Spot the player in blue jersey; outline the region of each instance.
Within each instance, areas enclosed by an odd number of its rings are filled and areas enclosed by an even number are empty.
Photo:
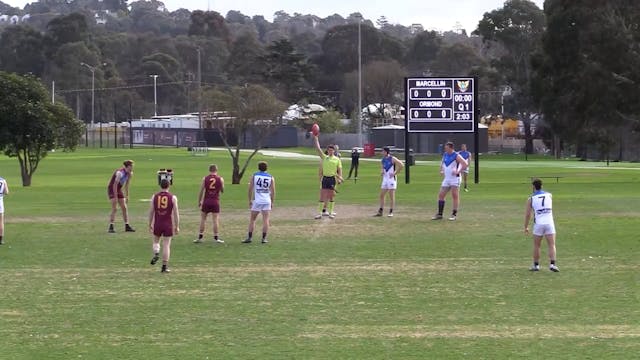
[[[464,191],[466,192],[470,191],[468,189],[467,180],[469,172],[469,165],[470,167],[472,160],[473,162],[473,155],[468,150],[467,152],[467,148],[466,144],[461,144],[461,147],[459,152],[458,152],[462,158],[466,160],[468,164],[468,167],[463,171],[462,175],[462,179],[464,187]]]
[[[264,244],[268,243],[267,236],[269,225],[269,217],[275,198],[275,180],[273,176],[267,172],[268,166],[266,162],[262,161],[258,163],[258,172],[254,173],[249,184],[248,196],[251,213],[247,237],[242,243],[251,243],[257,215],[261,213],[263,222],[262,227],[262,238],[261,242]]]
[[[539,271],[540,246],[543,236],[547,240],[550,263],[549,269],[553,272],[560,272],[556,264],[556,245],[555,247],[556,234],[552,210],[552,194],[542,190],[542,181],[539,179],[533,179],[532,184],[534,193],[528,198],[525,212],[524,233],[529,234],[529,224],[532,213],[534,218],[533,227],[533,266],[529,269],[532,271]]]
[[[389,194],[389,210],[388,217],[392,217],[395,204],[395,193],[397,186],[397,174],[404,166],[401,161],[392,155],[391,155],[389,147],[383,147],[383,156],[381,160],[381,175],[382,179],[380,195],[380,206],[375,216],[382,216],[386,194]]]
[[[456,220],[459,206],[459,197],[460,175],[468,166],[467,161],[454,150],[454,144],[448,141],[445,145],[445,150],[440,167],[440,173],[443,177],[443,179],[438,197],[438,213],[432,217],[432,220],[439,220],[443,219],[443,213],[445,205],[445,198],[447,193],[451,191],[453,206],[452,214],[449,220]]]

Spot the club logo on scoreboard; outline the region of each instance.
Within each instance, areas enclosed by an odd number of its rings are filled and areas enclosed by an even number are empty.
[[[468,88],[469,90],[470,81],[468,80],[456,80],[456,84],[460,92],[467,92]]]

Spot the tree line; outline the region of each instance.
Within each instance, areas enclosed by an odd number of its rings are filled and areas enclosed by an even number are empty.
[[[396,78],[407,75],[487,73],[491,69],[481,39],[454,32],[416,31],[400,25],[391,25],[383,18],[374,23],[355,12],[346,18],[335,15],[323,19],[310,15],[276,13],[272,23],[259,16],[249,17],[232,10],[225,17],[214,11],[166,11],[159,1],[136,1],[127,6],[125,1],[91,1],[49,1],[30,4],[24,9],[32,16],[27,24],[5,27],[0,36],[0,47],[10,50],[0,54],[0,70],[22,74],[30,73],[40,78],[48,88],[55,81],[56,97],[68,104],[82,120],[90,119],[92,72],[80,63],[95,67],[96,119],[104,121],[118,121],[133,117],[146,117],[153,114],[153,92],[151,75],[157,75],[158,112],[164,114],[188,112],[210,107],[211,99],[198,100],[198,87],[223,89],[248,83],[265,85],[286,103],[319,103],[349,116],[356,110],[357,87],[353,80],[358,64],[357,43],[360,29],[365,103],[399,102],[403,83]],[[106,20],[101,24],[96,23],[96,19]]]
[[[311,15],[276,13],[271,23],[262,16],[248,17],[237,11],[230,11],[224,16],[214,11],[168,11],[159,1],[79,0],[48,0],[27,5],[22,12],[32,15],[27,23],[3,27],[0,36],[0,70],[10,73],[35,75],[47,89],[55,83],[55,101],[66,105],[76,117],[87,122],[94,110],[96,122],[123,121],[152,115],[154,111],[154,89],[152,75],[157,75],[158,114],[167,114],[218,110],[225,105],[223,95],[249,85],[263,87],[285,104],[319,103],[352,118],[357,111],[358,85],[358,40],[361,46],[363,103],[402,103],[404,76],[477,76],[479,85],[481,112],[516,117],[524,123],[527,153],[532,152],[533,137],[542,137],[559,155],[561,149],[571,149],[584,158],[594,149],[607,158],[618,148],[619,158],[623,157],[622,139],[636,135],[640,127],[637,120],[640,71],[638,55],[640,9],[630,0],[595,1],[546,0],[544,10],[529,0],[507,0],[502,7],[485,12],[470,36],[463,31],[438,32],[391,24],[382,17],[374,23],[355,13],[345,18],[338,15],[322,18]],[[95,106],[91,105],[91,88],[95,90]]]

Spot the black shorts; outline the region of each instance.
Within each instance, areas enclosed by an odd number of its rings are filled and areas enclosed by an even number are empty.
[[[335,188],[336,182],[336,178],[333,176],[327,177],[329,176],[323,176],[322,181],[322,189],[327,189],[332,190]]]

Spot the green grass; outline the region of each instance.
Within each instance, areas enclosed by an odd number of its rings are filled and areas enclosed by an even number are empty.
[[[231,185],[228,153],[212,150],[207,157],[192,157],[183,149],[81,150],[75,153],[53,153],[42,162],[29,188],[21,188],[17,159],[0,158],[0,175],[8,179],[12,193],[5,198],[5,245],[0,247],[0,359],[505,359],[631,359],[640,354],[640,241],[637,234],[640,221],[640,164],[618,163],[606,164],[565,160],[482,157],[479,183],[464,194],[458,222],[432,222],[440,180],[435,159],[427,159],[411,169],[411,184],[400,183],[395,218],[371,218],[377,207],[379,163],[362,160],[359,182],[340,185],[335,220],[312,221],[318,197],[317,160],[294,160],[258,156],[246,171],[254,172],[257,160],[268,160],[278,188],[269,245],[240,245],[247,227],[246,175],[241,185]],[[559,182],[546,178],[545,189],[554,193],[560,273],[529,273],[531,241],[522,234],[523,213],[531,176],[562,176]],[[183,231],[173,240],[171,265],[174,273],[163,275],[149,264],[151,239],[145,228],[148,199],[156,189],[156,172],[160,168],[174,168],[174,193],[180,198]],[[210,162],[219,165],[228,185],[222,199],[221,234],[227,245],[192,244],[200,218],[196,206],[197,190]],[[106,199],[106,183],[113,170],[128,157],[136,161],[130,204],[135,233],[123,233],[121,217],[117,219],[117,235],[106,234],[109,205]]]

